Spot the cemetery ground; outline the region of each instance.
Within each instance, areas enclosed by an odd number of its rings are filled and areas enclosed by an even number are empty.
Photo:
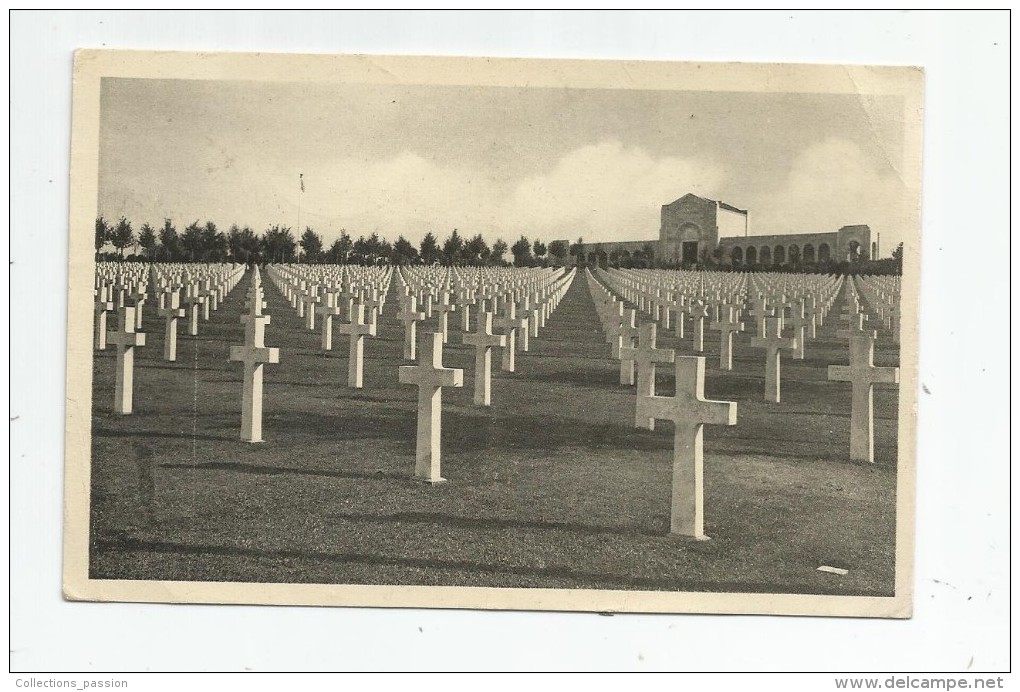
[[[417,387],[398,384],[398,365],[403,364],[396,282],[392,282],[376,337],[365,339],[364,389],[347,388],[347,338],[334,332],[332,352],[321,352],[319,330],[309,331],[273,285],[266,281],[267,346],[280,347],[280,363],[265,365],[263,444],[240,441],[241,364],[226,361],[230,345],[243,343],[242,304],[251,271],[193,338],[181,322],[176,363],[163,362],[163,323],[146,304],[146,346],[136,350],[133,415],[112,414],[115,348],[94,352],[90,575],[94,579],[177,580],[831,594],[892,596],[894,579],[897,395],[895,386],[875,386],[875,465],[849,461],[850,385],[826,380],[827,365],[847,363],[847,340],[838,338],[835,309],[800,362],[782,355],[782,404],[764,402],[764,355],[744,332],[735,336],[733,372],[718,370],[718,333],[705,332],[706,398],[739,403],[737,426],[705,426],[705,530],[711,541],[669,536],[673,424],[657,420],[655,431],[634,430],[634,388],[619,385],[619,362],[611,358],[583,274],[578,275],[528,353],[517,351],[517,373],[500,372],[495,353],[490,409],[472,405],[474,348],[460,345],[459,315],[453,315],[443,365],[464,369],[464,387],[443,389],[442,474],[449,482],[433,486],[413,480]],[[693,356],[690,331],[682,342],[660,326],[658,346]],[[898,365],[898,349],[886,338],[875,345],[876,365]],[[658,366],[657,394],[673,394],[673,367]],[[844,576],[816,571],[822,564],[848,569]],[[435,319],[419,325],[419,338],[434,325]]]

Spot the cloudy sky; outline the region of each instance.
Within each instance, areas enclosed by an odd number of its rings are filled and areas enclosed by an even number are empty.
[[[751,234],[836,230],[841,225],[865,223],[882,234],[882,255],[887,255],[899,240],[905,187],[901,179],[903,140],[900,102],[892,98],[843,95],[365,85],[165,80],[103,79],[100,123],[99,213],[111,219],[127,216],[137,229],[144,221],[158,226],[168,216],[180,229],[195,220],[252,226],[257,232],[272,224],[312,226],[330,243],[343,227],[354,236],[376,232],[392,240],[401,234],[416,243],[429,229],[442,237],[452,230],[512,241],[522,234],[547,240],[583,237],[588,241],[657,239],[660,206],[690,192],[751,209]]]

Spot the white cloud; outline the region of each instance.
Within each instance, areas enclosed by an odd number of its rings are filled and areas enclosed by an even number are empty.
[[[590,241],[633,240],[657,237],[660,223],[660,207],[687,192],[712,195],[723,178],[717,166],[671,156],[655,158],[641,148],[626,147],[616,140],[595,145],[582,147],[565,155],[550,172],[526,179],[516,187],[507,205],[506,217],[522,229],[546,237],[573,239],[581,235]]]
[[[493,207],[499,204],[500,196],[495,185],[478,171],[440,166],[412,152],[405,152],[395,157],[379,161],[348,159],[303,171],[307,190],[300,198],[303,216],[302,225],[312,225],[330,240],[338,235],[341,226],[356,235],[376,232],[393,241],[401,234],[416,243],[428,230],[445,237],[454,227],[470,233],[489,230]],[[293,180],[286,189],[294,188],[292,205],[298,204],[297,180]],[[272,180],[268,187],[288,184],[282,180]]]
[[[195,218],[214,220],[223,227],[232,222],[253,224],[259,233],[267,222],[297,227],[298,204],[301,208],[301,226],[311,225],[330,243],[344,226],[355,235],[376,232],[391,240],[402,234],[416,244],[428,229],[444,238],[454,227],[467,235],[481,232],[490,243],[499,237],[511,242],[521,234],[546,240],[584,236],[589,242],[657,238],[661,206],[688,192],[729,200],[723,166],[679,156],[658,156],[644,149],[609,140],[569,151],[545,171],[512,182],[483,167],[444,166],[411,150],[383,160],[348,158],[298,170],[284,170],[264,160],[240,156],[230,165],[175,178],[173,186],[145,177],[133,178],[111,198],[138,226],[145,220],[158,224],[166,213],[174,215],[180,229]],[[778,186],[746,200],[751,212],[752,233],[832,231],[845,224],[866,223],[882,235],[883,254],[888,254],[902,236],[904,187],[894,172],[882,170],[852,142],[830,138],[805,149],[794,161],[789,174]],[[304,173],[306,193],[299,193],[298,172]],[[152,189],[169,192],[153,200]]]
[[[757,234],[792,232],[830,232],[849,224],[868,224],[874,233],[882,233],[882,254],[887,256],[894,246],[907,235],[904,231],[905,188],[897,175],[887,169],[881,171],[878,162],[866,156],[856,144],[842,139],[830,138],[807,148],[795,159],[790,173],[777,194],[757,199],[752,209],[752,232]]]
[[[722,177],[717,167],[676,157],[654,158],[644,150],[610,141],[569,151],[547,172],[516,183],[496,179],[489,170],[443,167],[411,151],[383,161],[348,159],[304,172],[306,191],[301,198],[302,223],[323,231],[327,241],[336,236],[341,225],[356,234],[378,232],[393,241],[400,233],[415,243],[430,229],[442,238],[455,228],[468,235],[480,232],[491,242],[498,236],[510,241],[522,234],[547,240],[584,236],[590,240],[621,240],[651,238],[658,234],[660,206],[688,191],[707,193],[715,189]],[[261,204],[277,198],[280,190],[292,190],[285,200],[273,203],[276,209],[293,210],[298,203],[296,174],[289,177],[267,172]]]

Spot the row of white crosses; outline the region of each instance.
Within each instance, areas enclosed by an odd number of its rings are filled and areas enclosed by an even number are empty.
[[[675,316],[676,337],[683,339],[685,317],[691,317],[694,334],[693,351],[704,351],[705,319],[710,320],[708,329],[719,333],[719,369],[733,370],[733,335],[745,331],[746,325],[741,319],[745,314],[753,320],[751,345],[765,349],[765,400],[776,403],[781,400],[780,381],[781,351],[792,350],[794,359],[804,359],[807,339],[814,337],[816,321],[822,319],[839,286],[830,277],[801,279],[789,286],[785,275],[778,275],[783,285],[766,287],[752,274],[752,282],[759,290],[753,298],[742,274],[681,272],[679,281],[673,273],[626,271],[599,272],[599,278],[616,293],[636,304],[654,320],[670,325],[670,316]],[[682,291],[664,290],[659,282],[672,286],[685,287]],[[784,327],[792,327],[793,338],[783,337]]]
[[[447,344],[451,332],[450,321],[459,315],[460,331],[470,332],[474,323],[482,340],[493,336],[491,329],[495,328],[506,337],[498,346],[502,349],[501,368],[507,372],[516,372],[516,351],[529,352],[531,340],[538,337],[540,330],[565,290],[564,281],[573,280],[563,269],[487,271],[476,268],[414,268],[400,271],[397,278],[401,307],[398,314],[405,327],[404,358],[414,359],[414,335],[417,329],[417,323],[436,316],[439,330]],[[491,326],[486,327],[485,312],[492,315]]]
[[[397,316],[405,325],[404,359],[416,360],[417,324],[433,314],[438,318],[438,329],[446,343],[451,332],[450,320],[459,312],[464,318],[461,326],[471,329],[470,310],[477,302],[474,293],[467,288],[469,269],[461,270],[432,267],[405,270],[411,279],[406,281],[402,272],[371,268],[273,265],[268,270],[269,276],[300,316],[303,309],[307,327],[312,328],[314,324],[310,317],[312,305],[319,316],[323,332],[322,346],[325,351],[331,348],[333,317],[346,315],[348,322],[340,325],[337,331],[350,337],[349,386],[362,388],[364,337],[376,335],[377,322],[391,278],[396,277],[400,299]],[[507,338],[510,347],[503,349],[503,369],[514,371],[517,336],[522,336],[522,350],[528,349],[528,336],[535,336],[554,302],[547,294],[548,286],[563,272],[550,270],[535,273],[530,270],[511,271],[503,277],[510,277],[514,289],[529,285],[537,290],[533,304],[524,299],[523,308],[538,317],[530,323],[515,314],[516,304],[509,305],[510,292],[506,292],[504,310],[498,313],[494,323],[497,328],[510,327]],[[500,302],[497,296],[491,299],[493,308]],[[480,394],[480,400],[489,400]]]
[[[751,305],[747,313],[755,325],[750,345],[765,349],[765,400],[775,403],[781,402],[781,351],[791,350],[795,359],[804,359],[804,343],[816,335],[816,328],[822,324],[841,292],[844,296],[841,317],[848,327],[837,332],[839,337],[849,339],[851,366],[830,366],[828,379],[853,382],[851,414],[851,459],[873,463],[873,384],[879,382],[898,383],[898,369],[874,367],[873,357],[875,334],[864,330],[864,316],[854,281],[831,277],[792,278],[787,275],[752,274],[743,299],[740,285],[731,286],[728,300],[724,289],[715,290],[716,309],[726,311],[726,319],[716,319],[710,326],[720,332],[720,369],[732,369],[732,334],[744,330],[739,318],[747,302]],[[597,271],[600,281],[591,276],[589,283],[609,340],[613,343],[614,356],[621,360],[621,384],[633,384],[633,369],[644,338],[643,359],[653,357],[654,333],[647,325],[640,331],[636,324],[636,309],[628,309],[613,295],[613,291],[646,308],[651,318],[666,319],[672,313],[678,315],[678,324],[684,314],[693,314],[697,336],[703,335],[703,321],[710,312],[710,291],[698,291],[690,311],[674,313],[669,304],[674,298],[655,286],[663,278],[652,273],[633,270],[625,273]],[[647,381],[639,376],[639,393],[654,393],[654,374],[650,391]],[[784,324],[793,328],[793,337],[783,336]],[[635,350],[626,342],[635,338],[640,342]],[[655,308],[657,302],[666,308],[657,312]],[[700,339],[696,339],[695,348],[701,350]]]
[[[893,341],[898,343],[900,338],[900,276],[862,276],[853,278],[854,283],[867,306],[875,314],[885,330],[889,332]]]
[[[398,375],[400,383],[418,386],[416,447],[414,477],[432,484],[444,482],[441,472],[441,445],[442,387],[463,387],[463,370],[443,367],[443,352],[444,336],[441,331],[426,333],[423,347],[415,365],[400,365]],[[491,361],[491,349],[506,343],[506,335],[492,335],[492,313],[482,309],[477,318],[478,331],[463,334],[463,342],[476,347],[474,404],[484,406],[490,405]],[[550,295],[552,303],[556,304],[569,287],[577,270],[573,270],[558,281]],[[410,293],[406,298],[408,306],[417,304],[417,297]]]
[[[243,275],[243,267],[236,265],[183,265],[179,264],[151,265],[112,263],[100,263],[97,267],[95,286],[95,348],[105,351],[107,313],[129,306],[134,308],[136,330],[142,330],[145,309],[150,293],[155,294],[155,314],[165,320],[164,359],[171,362],[176,359],[177,321],[185,316],[189,318],[188,331],[191,336],[197,336],[200,315],[205,322]]]
[[[647,322],[637,329],[638,346],[622,345],[622,339],[631,332],[626,328],[619,332],[618,317],[623,304],[586,269],[588,284],[604,326],[621,345],[615,346],[623,358],[637,365],[637,389],[635,399],[635,427],[653,430],[656,419],[673,421],[674,425],[674,445],[671,496],[670,533],[705,540],[704,525],[704,458],[703,429],[706,424],[737,425],[737,403],[706,400],[704,396],[705,360],[704,356],[677,356],[673,350],[656,348],[656,322]],[[655,392],[655,373],[657,363],[674,363],[676,394],[672,397],[657,396]],[[634,313],[632,308],[627,320],[633,328]]]
[[[419,386],[415,477],[430,483],[442,483],[440,436],[441,432],[442,388],[446,386],[463,387],[463,370],[442,367],[443,332],[431,332],[426,335],[424,347],[417,365],[399,367],[399,382]],[[246,305],[251,313],[241,318],[247,327],[245,345],[231,347],[230,360],[245,363],[241,438],[255,443],[261,441],[262,403],[262,368],[264,363],[279,363],[279,350],[264,346],[264,329],[270,318],[261,313],[265,306],[259,274],[256,268]],[[272,266],[266,271],[287,299],[294,298],[293,306],[300,304],[301,296],[317,295],[318,282],[307,283],[310,271],[287,266]],[[375,318],[367,325],[362,318],[365,305],[352,299],[350,308],[352,321],[339,327],[338,332],[351,334],[352,347],[350,379],[361,386],[360,365],[362,361],[360,341],[364,334],[358,327],[365,326],[375,335]],[[489,406],[490,359],[476,360],[476,390],[475,403]],[[549,293],[548,303],[553,309],[569,286],[574,272],[558,279]],[[492,313],[483,311],[479,315],[480,331],[491,333]],[[327,296],[336,295],[335,284],[325,288],[326,305],[335,305],[335,301]],[[348,282],[344,284],[344,277],[335,277],[344,288],[340,293],[347,293],[351,277],[346,275]],[[409,306],[418,299],[408,290],[403,294]],[[472,343],[477,333],[465,335],[465,343]],[[491,348],[479,342],[475,348],[489,352]],[[397,278],[399,285],[406,285],[398,272]],[[354,364],[358,363],[358,374],[354,374]],[[384,278],[384,286],[389,282],[388,273]],[[309,308],[313,301],[305,300]],[[328,316],[337,315],[331,311]]]
[[[364,305],[371,322],[375,323],[384,306],[392,272],[390,268],[329,265],[273,265],[268,270],[269,276],[299,317],[305,320],[305,326],[310,331],[316,330],[316,316],[338,316],[342,320],[350,321],[353,314],[353,304],[358,303]],[[324,347],[328,340],[324,337]]]
[[[230,347],[228,360],[245,364],[242,376],[242,402],[241,439],[253,443],[262,442],[263,396],[263,366],[268,363],[279,363],[279,349],[265,346],[265,327],[271,323],[270,315],[262,313],[266,307],[259,268],[255,265],[244,308],[248,314],[242,314],[240,320],[245,326],[245,340],[243,345]]]
[[[317,314],[319,318],[322,351],[331,351],[335,317],[343,321],[336,328],[336,332],[349,338],[348,387],[360,389],[364,387],[364,356],[365,338],[377,336],[378,320],[384,305],[392,274],[389,268],[341,266],[270,266],[268,273],[284,297],[305,321],[307,330],[315,330]]]
[[[115,414],[128,415],[133,414],[134,348],[146,346],[146,334],[139,330],[142,325],[141,316],[147,291],[146,285],[137,268],[131,268],[122,272],[112,281],[107,281],[109,267],[101,267],[97,273],[96,290],[97,302],[102,301],[103,305],[96,308],[97,349],[105,349],[108,343],[116,347],[114,404],[113,409]],[[159,314],[166,317],[167,325],[163,357],[171,361],[176,358],[176,320],[182,316],[178,310],[166,310],[161,306]],[[118,310],[118,327],[114,330],[107,330],[106,313]],[[224,280],[226,293],[236,284],[238,270],[231,270]],[[165,296],[164,307],[175,304],[173,298],[179,299],[179,293],[175,290]],[[169,271],[165,268],[160,268],[161,273]]]

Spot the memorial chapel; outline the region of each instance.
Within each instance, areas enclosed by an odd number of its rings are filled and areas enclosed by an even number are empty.
[[[584,243],[583,254],[570,257],[568,261],[574,264],[605,264],[627,257],[652,255],[653,266],[691,266],[711,256],[719,264],[730,266],[764,265],[777,267],[787,264],[876,259],[879,252],[878,243],[872,241],[870,228],[866,225],[846,225],[833,232],[817,232],[750,235],[750,212],[722,201],[687,194],[661,208],[661,221],[658,239],[618,242]]]

